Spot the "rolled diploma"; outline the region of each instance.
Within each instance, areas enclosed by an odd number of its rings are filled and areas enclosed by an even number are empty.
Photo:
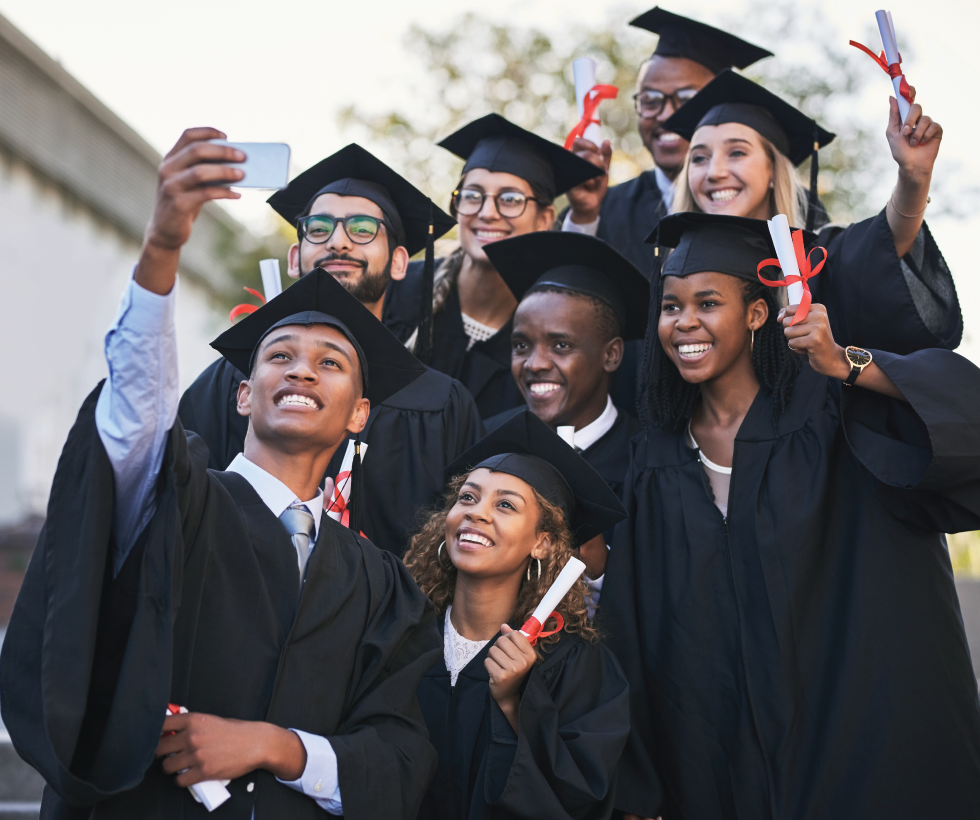
[[[342,496],[345,508],[350,499],[350,480],[338,480],[331,495],[331,508],[326,512],[330,517],[339,522],[342,520],[342,510],[333,508],[333,504]],[[345,473],[349,476],[352,469],[355,441],[350,439],[337,478],[340,479],[341,475]],[[360,453],[362,461],[365,456],[368,445],[362,441],[360,445]]]
[[[585,565],[581,560],[570,556],[569,560],[532,614],[532,618],[536,619],[542,626],[561,601],[585,570]],[[527,635],[522,628],[521,633]]]
[[[773,219],[768,221],[769,231],[775,247],[784,278],[790,275],[800,275],[787,217],[782,214],[777,214]],[[789,304],[796,305],[801,303],[804,291],[801,280],[787,286]]]
[[[582,57],[573,61],[573,74],[578,114],[580,120],[584,115],[584,108],[585,98],[588,93],[596,84],[595,72],[597,63],[590,57]],[[587,126],[583,136],[598,146],[601,141],[601,132],[598,124],[592,123]]]
[[[875,14],[886,59],[889,65],[899,62],[899,50],[897,44],[897,39],[890,11],[878,10]],[[900,94],[901,82],[901,76],[892,79],[896,99],[898,103],[901,118],[903,123],[909,112],[910,108],[909,102]]]
[[[225,786],[231,781],[210,780],[197,783],[188,787],[195,799],[203,804],[208,812],[212,812],[230,798],[230,793]],[[184,714],[189,711],[184,707],[180,707],[179,713]],[[167,714],[171,715],[175,713],[168,707]]]
[[[281,294],[282,290],[279,263],[279,259],[264,259],[259,262],[264,294],[267,302]]]
[[[569,446],[574,447],[574,436],[575,426],[558,426],[556,431],[559,437],[566,442]]]

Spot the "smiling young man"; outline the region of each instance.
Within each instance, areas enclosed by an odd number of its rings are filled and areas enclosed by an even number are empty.
[[[317,270],[327,271],[380,320],[389,286],[405,277],[410,256],[426,248],[430,235],[436,239],[452,227],[455,222],[401,176],[359,146],[351,144],[304,172],[268,200],[271,206],[297,230],[297,242],[289,249],[289,276],[299,279]],[[365,507],[372,513],[359,522],[364,533],[377,545],[401,555],[419,509],[441,492],[443,469],[483,435],[483,426],[474,400],[458,380],[429,368],[407,388],[375,404],[361,437],[367,444],[362,470]],[[244,374],[223,358],[208,367],[182,396],[179,413],[186,428],[198,433],[210,447],[210,467],[223,470],[243,449],[249,419],[239,411],[236,398]],[[331,478],[338,475],[347,445],[339,448],[326,473]]]
[[[321,477],[337,448],[366,424],[372,404],[409,385],[425,370],[366,308],[324,271],[314,272],[216,339],[212,346],[248,377],[237,387],[236,407],[249,420],[243,450],[224,473],[207,468],[207,449],[177,419],[177,365],[174,320],[179,254],[205,201],[238,198],[229,188],[243,173],[223,163],[241,161],[241,152],[207,141],[225,136],[212,128],[188,129],[161,164],[157,201],[138,264],[105,345],[110,377],[85,401],[63,452],[51,494],[48,518],[7,633],[1,666],[3,717],[17,751],[47,779],[41,816],[81,818],[205,818],[209,813],[185,788],[206,781],[223,781],[230,793],[220,815],[241,820],[290,817],[414,818],[435,764],[414,692],[422,674],[438,655],[439,639],[431,607],[398,560],[322,513]],[[190,710],[164,718],[170,703]]]
[[[553,429],[573,426],[572,445],[619,496],[622,492],[629,456],[629,440],[641,430],[638,421],[617,407],[609,393],[610,377],[621,365],[625,340],[642,339],[646,327],[650,284],[631,263],[600,239],[567,232],[543,232],[494,243],[486,251],[519,302],[513,323],[511,373],[530,411]],[[601,542],[582,546],[591,579],[601,577],[610,533]],[[491,431],[524,408],[500,413],[486,422]]]

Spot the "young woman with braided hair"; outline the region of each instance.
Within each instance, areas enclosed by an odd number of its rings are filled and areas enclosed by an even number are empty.
[[[451,476],[443,509],[434,511],[412,542],[404,561],[422,590],[435,605],[444,635],[444,656],[424,676],[418,691],[422,712],[439,757],[439,770],[423,801],[419,816],[431,820],[601,819],[611,817],[616,766],[629,730],[628,692],[621,670],[610,652],[602,646],[587,613],[585,584],[580,579],[555,609],[562,622],[548,618],[535,646],[520,630],[579,545],[623,518],[622,505],[603,479],[538,417],[524,410],[483,439],[447,470]]]
[[[630,682],[632,728],[620,769],[616,807],[633,817],[764,818],[980,817],[980,705],[943,533],[980,528],[980,370],[951,351],[930,348],[904,356],[838,344],[825,307],[815,302],[799,321],[795,305],[777,311],[772,289],[758,282],[757,265],[774,255],[766,221],[686,212],[668,217],[659,224],[659,243],[675,249],[664,263],[649,323],[641,391],[645,429],[634,440],[624,499],[629,519],[618,528],[609,558],[598,619]]]

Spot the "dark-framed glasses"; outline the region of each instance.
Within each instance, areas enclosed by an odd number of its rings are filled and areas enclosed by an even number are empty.
[[[492,195],[488,194],[478,189],[468,188],[454,190],[452,197],[452,202],[456,213],[462,215],[474,215],[480,212],[486,199],[491,198],[494,202],[497,211],[502,217],[509,218],[519,217],[525,212],[528,201],[534,201],[540,204],[548,204],[537,198],[529,197],[518,191],[505,191]]]
[[[325,214],[317,214],[301,218],[297,224],[299,235],[314,244],[324,244],[330,239],[338,225],[342,225],[347,237],[355,244],[368,244],[374,240],[380,231],[381,225],[386,225],[385,220],[367,215],[353,215],[345,217],[337,217]]]
[[[634,104],[637,115],[642,118],[652,118],[658,116],[664,109],[668,100],[671,101],[674,111],[678,109],[693,98],[697,94],[699,89],[691,88],[685,88],[668,95],[659,90],[647,89],[633,95]]]

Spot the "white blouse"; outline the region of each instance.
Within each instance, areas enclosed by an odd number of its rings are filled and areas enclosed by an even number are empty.
[[[708,472],[708,478],[714,497],[714,503],[724,517],[727,517],[727,505],[729,496],[732,468],[724,467],[713,462],[701,451],[691,431],[690,421],[687,428],[687,434],[690,446],[698,451],[699,459]]]
[[[455,687],[459,674],[489,641],[487,640],[475,641],[464,638],[456,630],[450,620],[451,605],[446,609],[445,620],[444,651],[444,660],[451,677],[451,686]]]

